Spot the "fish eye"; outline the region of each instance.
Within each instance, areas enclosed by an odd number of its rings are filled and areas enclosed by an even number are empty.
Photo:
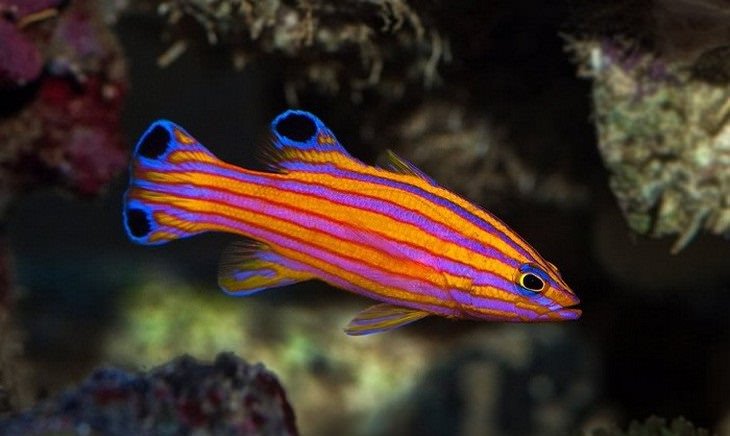
[[[519,278],[519,285],[523,288],[535,292],[541,292],[545,287],[545,282],[541,278],[534,274],[529,272],[521,274]]]
[[[548,287],[549,277],[548,273],[534,263],[524,263],[516,272],[513,282],[517,290],[529,294],[534,294],[542,292]]]

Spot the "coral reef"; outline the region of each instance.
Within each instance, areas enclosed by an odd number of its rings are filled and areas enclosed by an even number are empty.
[[[610,185],[631,229],[639,233],[656,236],[677,235],[672,252],[680,251],[702,227],[715,234],[730,234],[730,88],[727,81],[722,79],[722,57],[727,58],[726,50],[707,55],[694,65],[671,62],[635,43],[617,38],[573,39],[568,45],[577,56],[581,76],[591,78],[593,83],[594,117],[598,134],[599,148],[611,176]]]
[[[296,104],[298,93],[312,84],[325,93],[335,93],[346,89],[356,98],[364,89],[376,89],[384,96],[398,97],[409,83],[424,83],[429,86],[438,81],[437,67],[448,55],[448,43],[441,38],[436,30],[428,26],[420,12],[410,6],[406,0],[381,0],[364,2],[357,0],[337,1],[327,0],[250,2],[238,0],[174,0],[162,2],[158,9],[166,18],[171,27],[170,38],[173,42],[170,47],[159,59],[159,65],[166,66],[182,54],[191,42],[188,23],[192,20],[202,27],[210,44],[226,47],[231,54],[235,67],[240,68],[252,61],[263,57],[287,59],[286,87],[290,104]]]
[[[609,8],[594,1],[578,9],[571,28],[579,34],[587,29],[594,32],[570,44],[581,64],[581,75],[593,78],[596,121],[602,155],[613,176],[610,182],[632,230],[654,236],[677,235],[674,253],[682,249],[702,227],[716,234],[726,234],[730,228],[725,170],[727,166],[728,60],[727,38],[730,33],[726,7],[713,0],[696,5],[686,1],[663,0],[640,12],[626,1]],[[405,120],[401,127],[419,118],[452,111],[456,112],[432,121],[459,119],[472,102],[489,95],[470,95],[493,86],[512,87],[519,78],[507,78],[484,69],[484,56],[494,56],[488,45],[498,45],[501,21],[520,20],[505,8],[494,6],[440,8],[439,4],[415,7],[402,0],[330,2],[325,0],[301,2],[263,2],[178,0],[162,2],[158,10],[169,22],[170,49],[160,57],[160,65],[168,65],[194,41],[189,23],[202,27],[209,43],[225,47],[239,67],[256,58],[281,59],[289,104],[298,105],[302,93],[324,96],[347,92],[359,102],[365,90],[374,90],[381,108],[389,102],[411,102],[410,108],[395,108]],[[445,132],[424,130],[418,138],[409,138],[407,130],[395,133],[396,145],[418,139],[418,164],[439,161],[455,142],[462,143],[456,169],[446,160],[442,171],[456,178],[461,164],[476,156],[484,164],[477,183],[458,182],[452,188],[468,187],[469,198],[479,201],[483,195],[506,192],[574,208],[586,202],[586,191],[573,180],[526,165],[509,137],[503,147],[490,142],[486,156],[478,145],[466,154],[465,140],[474,142],[487,131],[505,128],[501,123],[487,122],[485,115],[514,109],[509,102],[483,106],[462,125],[451,130],[458,133],[438,147],[428,138],[445,139]],[[440,83],[438,70],[445,69],[444,101],[425,101],[422,84]],[[613,36],[624,30],[638,34],[628,44]],[[393,117],[392,107],[376,117],[379,125]],[[504,166],[503,174],[495,175],[494,168]],[[700,31],[686,23],[702,23]],[[641,44],[651,40],[655,51]],[[465,138],[455,138],[463,126]],[[459,61],[445,68],[454,55]]]
[[[2,0],[0,4],[0,53],[0,59],[4,59],[0,66],[0,90],[23,86],[35,80],[40,76],[43,66],[43,57],[40,49],[34,40],[40,36],[33,32],[27,32],[26,28],[37,22],[51,18],[58,14],[58,9],[64,1],[57,0],[20,1],[14,0]]]
[[[150,116],[197,117],[219,134],[214,141],[236,143],[235,157],[249,154],[222,121],[256,118],[284,100],[275,91],[283,88],[290,106],[304,103],[337,126],[338,137],[368,162],[387,146],[424,169],[441,183],[494,210],[518,229],[531,222],[538,246],[551,237],[555,260],[586,303],[586,317],[575,326],[509,326],[428,320],[385,335],[347,340],[340,329],[365,303],[318,292],[322,283],[278,290],[241,302],[214,291],[209,270],[218,252],[201,240],[144,254],[122,241],[117,215],[84,244],[59,247],[46,241],[25,260],[57,284],[46,290],[60,297],[53,299],[33,288],[46,305],[30,304],[28,324],[47,334],[35,342],[39,385],[52,391],[82,372],[75,350],[88,348],[87,358],[135,366],[153,366],[186,352],[204,359],[228,349],[265,362],[284,381],[304,434],[418,434],[438,433],[564,434],[582,424],[599,401],[613,402],[617,415],[646,416],[645,404],[671,416],[678,409],[702,423],[715,422],[724,392],[725,357],[712,359],[708,348],[728,349],[723,320],[717,314],[727,301],[707,299],[708,289],[728,286],[722,257],[712,250],[701,252],[714,260],[699,264],[619,245],[606,264],[627,265],[623,281],[594,261],[608,256],[589,234],[623,242],[625,224],[605,211],[612,197],[600,195],[605,184],[588,119],[588,81],[576,81],[556,31],[575,2],[417,2],[402,0],[138,0],[129,8],[158,18],[137,21],[129,47],[137,53],[139,83],[148,112],[131,114],[129,126],[148,122]],[[609,15],[610,25],[645,28],[653,47],[640,38],[618,39],[615,31],[575,32],[572,47],[584,74],[592,79],[602,157],[612,173],[612,184],[633,229],[649,235],[679,235],[677,250],[702,226],[720,234],[727,225],[728,57],[724,0],[655,0],[650,8],[637,7],[634,1],[580,3],[593,14]],[[125,164],[117,117],[128,86],[123,59],[101,18],[129,0],[106,2],[96,10],[89,1],[0,1],[0,59],[14,59],[0,64],[0,220],[19,193],[44,185],[87,196],[97,194]],[[166,429],[211,431],[219,387],[242,379],[218,374],[215,383],[184,397],[177,394],[211,367],[184,360],[170,365],[175,374],[185,364],[188,372],[160,382],[165,409],[133,409],[156,392],[148,377],[102,369],[79,390],[54,398],[70,408],[72,418],[47,418],[59,405],[52,400],[6,424],[10,430],[61,432],[143,432],[145,423],[125,418],[149,416]],[[17,409],[19,402],[18,338],[0,319],[0,410]],[[262,85],[250,102],[236,86],[211,87],[221,76],[218,54],[239,70],[256,61]],[[80,310],[79,286],[69,284],[48,265],[75,250],[65,261],[93,295],[106,294],[96,318]],[[694,427],[654,419],[630,426],[628,434],[696,434]],[[693,298],[662,307],[634,295],[651,286],[666,300],[670,283]],[[167,50],[157,59],[162,71],[145,65],[159,31],[160,15],[165,21]],[[121,297],[122,276],[143,277],[145,267],[154,278]],[[0,286],[13,283],[10,252],[0,252]],[[205,291],[163,276],[167,268],[189,279],[205,279]],[[60,332],[53,320],[75,318],[83,328]],[[174,82],[175,94],[147,93],[161,82]],[[201,109],[202,99],[221,101],[226,113]],[[604,371],[600,370],[586,339],[602,348]],[[256,425],[261,419],[246,413],[228,417]],[[611,234],[595,223],[596,215],[615,224]],[[701,21],[703,25],[682,26],[682,15]],[[31,427],[34,416],[42,420],[55,428]],[[27,222],[56,208],[41,206]],[[279,416],[293,424],[293,416],[283,406]],[[110,408],[87,408],[102,398]],[[603,373],[613,390],[598,386]]]
[[[584,433],[585,436],[709,436],[710,434],[707,430],[695,427],[692,423],[682,417],[674,418],[668,424],[666,419],[653,416],[646,419],[644,422],[632,421],[629,425],[626,431],[617,428],[603,429],[599,429]]]
[[[347,340],[341,329],[361,307],[350,299],[327,297],[328,303],[319,300],[311,306],[270,302],[265,296],[244,300],[233,300],[212,289],[203,293],[181,283],[154,281],[128,293],[129,302],[122,309],[127,315],[111,332],[103,359],[138,366],[146,366],[166,359],[182,351],[197,356],[206,356],[225,349],[246,350],[244,357],[260,359],[279,375],[298,414],[298,426],[303,434],[420,434],[440,434],[425,427],[423,416],[430,416],[436,429],[441,421],[467,430],[487,426],[495,430],[523,430],[508,434],[522,434],[542,427],[557,435],[577,425],[580,415],[599,390],[595,380],[597,368],[584,341],[559,326],[500,326],[443,320],[426,321],[386,334]],[[514,403],[521,404],[520,410],[531,415],[529,419],[509,413]],[[296,289],[297,294],[315,292],[315,289]],[[561,365],[550,364],[558,357]]]
[[[429,342],[415,341],[411,336],[398,332],[387,337],[370,337],[357,341],[347,341],[342,329],[362,307],[340,300],[330,304],[319,303],[312,307],[272,304],[263,296],[246,300],[232,299],[216,289],[200,290],[174,280],[162,280],[158,278],[141,287],[130,289],[120,310],[125,315],[111,331],[102,359],[134,366],[149,366],[184,352],[200,358],[225,350],[245,350],[244,358],[261,360],[281,378],[297,411],[299,428],[303,434],[349,434],[381,404],[383,398],[410,389],[417,375],[423,373],[429,361],[427,357],[433,350]]]
[[[164,67],[178,59],[189,47],[205,37],[214,48],[208,53],[231,55],[239,68],[252,61],[265,61],[277,77],[282,77],[288,104],[324,105],[322,116],[333,121],[346,112],[359,121],[359,138],[374,149],[392,148],[435,175],[437,179],[475,201],[495,206],[499,198],[519,198],[562,208],[578,209],[587,203],[586,187],[555,167],[580,166],[564,145],[565,139],[553,134],[553,123],[562,124],[561,108],[546,114],[538,109],[538,104],[552,104],[557,96],[568,108],[572,102],[563,95],[548,95],[552,86],[530,90],[521,83],[538,78],[515,76],[511,65],[499,65],[515,61],[515,50],[525,49],[502,31],[504,26],[525,18],[506,5],[485,4],[451,5],[437,3],[411,4],[405,0],[272,2],[174,0],[160,3],[158,10],[166,19],[169,48],[158,61]],[[553,148],[551,160],[541,159],[534,166],[514,142],[537,142],[546,150]],[[556,69],[552,63],[546,68],[531,66],[518,74],[540,71],[539,81],[549,84]],[[553,11],[538,20],[531,32],[541,32],[557,16]],[[505,114],[518,114],[528,106],[536,113],[504,121]],[[132,7],[145,13],[152,9],[148,1]],[[322,98],[333,98],[327,115]],[[442,159],[453,152],[459,154],[459,160]],[[559,127],[569,136],[575,126]],[[475,161],[466,173],[464,166],[473,157]],[[548,118],[539,125],[534,122],[536,117]],[[458,53],[459,61],[451,63],[453,55]]]
[[[405,435],[446,434],[563,435],[574,429],[593,401],[599,388],[596,378],[598,363],[585,343],[568,330],[553,326],[542,326],[538,329],[522,326],[506,326],[501,328],[477,330],[452,343],[448,356],[434,355],[428,370],[418,378],[417,383],[406,395],[391,402],[372,422],[369,435]]]
[[[429,101],[412,109],[400,122],[392,123],[383,129],[388,138],[381,141],[390,144],[405,158],[427,170],[430,175],[440,183],[478,203],[494,205],[498,198],[520,199],[531,202],[565,208],[579,207],[587,203],[588,193],[586,187],[575,183],[555,168],[538,162],[531,164],[521,157],[518,150],[505,138],[505,134],[484,114],[470,112],[464,106],[444,101]]]
[[[189,357],[178,358],[145,374],[136,374],[113,368],[98,369],[75,389],[44,401],[29,410],[0,422],[0,431],[4,434],[57,434],[61,433],[104,434],[259,434],[296,435],[295,418],[284,391],[274,375],[259,364],[251,365],[231,354],[220,354],[212,365],[200,363]]]
[[[60,12],[53,8],[58,17],[46,13],[45,20],[27,25],[22,29],[34,43],[15,45],[11,43],[4,47],[10,58],[25,64],[13,69],[19,71],[35,71],[33,53],[44,52],[42,63],[47,73],[41,77],[36,74],[15,75],[12,89],[3,90],[3,116],[0,120],[0,143],[4,144],[0,159],[3,169],[0,175],[0,217],[17,193],[42,185],[55,185],[83,195],[93,195],[122,170],[126,161],[119,123],[121,104],[127,88],[125,64],[118,44],[91,2],[76,2]],[[18,23],[4,22],[9,25],[20,27]],[[5,74],[5,84],[11,75]]]
[[[98,194],[125,166],[126,160],[120,127],[121,106],[128,86],[125,63],[120,47],[98,11],[95,2],[50,0],[24,1],[0,0],[0,159],[0,223],[6,223],[9,208],[21,194],[39,187],[60,187],[77,195],[90,196]],[[16,408],[30,400],[32,388],[22,381],[26,368],[20,361],[20,340],[10,313],[15,297],[11,251],[5,245],[0,245],[0,276],[2,349],[0,353],[0,383],[3,389],[1,409]],[[0,243],[7,243],[3,234]]]

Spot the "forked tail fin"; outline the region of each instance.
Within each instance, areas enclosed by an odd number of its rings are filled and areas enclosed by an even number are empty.
[[[162,244],[171,240],[191,236],[206,230],[201,223],[200,216],[205,213],[205,202],[196,199],[201,171],[208,165],[221,163],[215,156],[179,126],[167,120],[158,120],[151,125],[136,144],[131,160],[129,185],[123,200],[123,222],[129,238],[136,243],[150,245]]]

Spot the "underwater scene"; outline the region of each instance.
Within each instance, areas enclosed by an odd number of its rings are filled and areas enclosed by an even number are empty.
[[[665,436],[730,435],[730,5],[724,0],[583,1],[247,0],[0,0],[0,435],[246,435]]]

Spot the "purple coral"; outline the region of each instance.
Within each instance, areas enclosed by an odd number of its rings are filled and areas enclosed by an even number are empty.
[[[220,354],[212,365],[200,363],[190,357],[181,357],[146,374],[133,374],[117,369],[98,369],[76,389],[44,402],[21,414],[0,422],[0,432],[4,434],[46,434],[50,432],[70,432],[83,429],[87,432],[105,434],[187,434],[199,432],[203,434],[261,434],[296,435],[295,418],[284,391],[274,375],[260,365],[251,365],[231,354]]]
[[[76,192],[85,195],[94,195],[126,165],[126,153],[121,145],[119,118],[120,103],[125,89],[123,85],[104,83],[97,77],[92,76],[83,83],[83,89],[80,93],[74,83],[64,78],[49,78],[44,81],[40,90],[35,113],[42,121],[44,128],[37,144],[39,152],[36,157],[57,181]]]
[[[55,10],[60,7],[66,1],[62,0],[0,0],[0,13],[8,20],[21,23],[28,17],[41,13],[44,11]]]
[[[21,32],[17,29],[15,25],[7,21],[0,19],[0,59],[4,60],[0,64],[0,89],[22,86],[34,80],[40,75],[42,67],[42,61],[40,53],[35,45]]]
[[[19,24],[30,16],[49,10],[56,12],[57,2],[30,2],[21,6],[0,1],[0,11],[5,12],[6,18],[0,20],[0,48],[0,58],[11,59],[0,66],[0,100],[13,101],[13,107],[4,107],[4,111],[12,115],[0,120],[0,141],[4,146],[0,159],[3,169],[0,175],[3,202],[0,206],[0,213],[19,191],[38,185],[59,185],[81,195],[94,195],[125,167],[126,158],[121,136],[120,117],[123,100],[128,87],[124,60],[118,44],[96,9],[87,2],[73,3],[51,22],[23,27]],[[3,94],[17,96],[22,98],[1,98]],[[45,53],[45,59],[36,58],[36,53]],[[45,67],[46,73],[39,77],[41,65]]]
[[[19,195],[39,186],[60,186],[73,193],[87,196],[97,194],[126,166],[126,154],[120,128],[120,114],[128,85],[124,58],[118,43],[93,2],[52,0],[0,0],[0,221],[4,221],[6,212]],[[13,303],[13,285],[10,252],[0,231],[0,330],[3,334],[0,368],[0,409],[7,409],[2,394],[9,391],[9,404],[16,408],[28,387],[17,380],[23,371],[23,364],[16,360],[20,350],[15,340],[8,314]]]
[[[44,38],[36,32],[25,29],[27,25],[45,17],[55,15],[58,9],[63,2],[58,0],[30,0],[16,1],[0,0],[0,60],[0,90],[24,86],[38,78],[42,70],[44,61],[39,47],[35,40]]]

